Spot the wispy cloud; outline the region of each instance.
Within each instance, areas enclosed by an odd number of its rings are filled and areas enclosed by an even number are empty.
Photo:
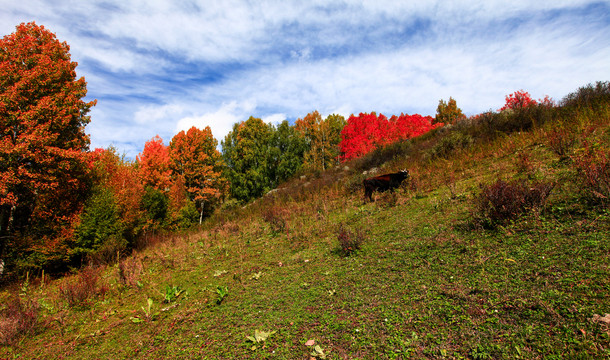
[[[210,126],[219,143],[235,122],[246,120],[251,114],[272,123],[302,117],[312,110],[344,114],[375,111],[390,115],[402,112],[433,115],[439,100],[453,96],[465,112],[471,114],[500,107],[506,94],[523,88],[537,98],[548,94],[559,99],[579,86],[598,80],[608,80],[610,51],[610,1],[527,1],[428,1],[424,2],[370,1],[312,1],[252,2],[236,0],[218,2],[200,1],[73,1],[61,2],[37,0],[22,2],[1,0],[0,31],[8,35],[19,22],[35,21],[47,27],[70,44],[73,59],[79,62],[78,74],[87,77],[89,97],[99,99],[88,128],[94,147],[112,144],[132,158],[141,151],[145,141],[158,134],[168,142],[174,134],[191,126]]]

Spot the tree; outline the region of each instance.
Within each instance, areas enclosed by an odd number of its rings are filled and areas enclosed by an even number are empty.
[[[212,210],[222,199],[227,190],[227,182],[223,175],[223,163],[221,154],[216,148],[218,143],[208,126],[202,130],[192,126],[187,132],[182,131],[173,137],[169,146],[169,152],[174,176],[181,177],[190,200],[196,203],[200,214],[199,221],[202,222],[204,212]]]
[[[498,110],[500,111],[509,110],[515,110],[524,109],[530,106],[538,104],[534,99],[532,99],[529,93],[522,90],[519,90],[505,97],[506,102],[504,106]]]
[[[49,254],[55,251],[48,246],[56,247],[65,253],[64,246],[51,240],[64,229],[68,227],[83,204],[87,190],[84,154],[90,143],[84,129],[91,119],[87,114],[96,101],[86,102],[82,100],[87,94],[85,78],[77,78],[75,70],[77,63],[71,61],[68,45],[57,40],[55,35],[43,27],[32,22],[18,25],[15,32],[2,38],[0,42],[0,258],[4,254],[7,242],[15,233],[30,234],[36,239],[32,246],[46,247]]]
[[[118,227],[121,231],[120,237],[128,243],[132,243],[143,229],[146,215],[142,200],[146,191],[138,170],[134,162],[130,161],[123,156],[119,156],[114,148],[111,147],[107,149],[97,149],[93,152],[89,153],[89,162],[95,187],[94,194],[101,192],[108,191],[112,194],[112,198],[114,203],[119,223]],[[100,203],[92,202],[88,204],[97,205]],[[93,214],[99,214],[100,212],[94,210]]]
[[[270,145],[273,132],[273,126],[265,124],[260,118],[251,117],[246,121],[234,124],[232,129],[222,142],[222,153],[227,167],[226,172],[230,185],[232,197],[240,201],[246,201],[261,196],[266,192],[274,188],[274,183],[270,175],[269,157]]]
[[[275,187],[282,182],[286,181],[298,171],[300,170],[303,164],[303,159],[306,148],[305,138],[291,126],[286,119],[276,127],[272,129],[271,144],[270,144],[268,164],[269,164],[269,170],[272,186]]]
[[[375,112],[368,114],[361,113],[358,117],[351,115],[341,133],[342,137],[342,141],[339,145],[342,154],[341,157],[343,161],[360,157],[377,148],[382,147],[394,142],[411,138],[421,135],[435,128],[443,125],[442,123],[432,124],[433,117],[427,116],[425,117],[417,114],[409,115],[402,114],[399,116],[393,116],[389,119],[380,113],[379,117]]]
[[[451,96],[447,102],[441,99],[438,104],[437,111],[434,123],[455,124],[456,122],[467,118],[463,113],[461,109],[457,107],[456,102]]]
[[[379,116],[374,112],[369,114],[365,113],[361,113],[357,116],[352,115],[348,118],[347,123],[341,132],[342,140],[339,145],[343,161],[360,157],[380,146],[380,142],[388,132],[387,118],[381,114]]]
[[[163,140],[157,135],[150,140],[147,141],[141,154],[136,157],[139,168],[140,175],[145,185],[150,186],[158,190],[165,191],[170,189],[170,180],[171,174],[169,150],[163,143]]]
[[[298,119],[295,123],[296,130],[305,138],[308,149],[305,154],[304,159],[304,167],[310,170],[314,170],[323,171],[332,166],[338,164],[338,160],[340,154],[338,145],[341,140],[341,132],[346,123],[342,116],[334,114],[329,115],[324,121],[318,111],[307,114],[303,119]]]

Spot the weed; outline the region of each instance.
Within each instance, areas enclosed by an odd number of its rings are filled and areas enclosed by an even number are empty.
[[[93,297],[99,295],[104,295],[108,290],[106,285],[99,286],[98,282],[99,280],[100,268],[86,267],[80,271],[79,275],[77,276],[65,279],[59,287],[59,297],[66,302],[70,307],[82,305],[86,305],[88,300]]]
[[[524,180],[518,180],[507,182],[500,179],[493,183],[488,185],[481,185],[481,191],[475,199],[475,217],[480,224],[487,225],[493,225],[499,223],[504,223],[517,217],[529,210],[538,210],[543,208],[547,198],[554,187],[556,183],[548,182],[540,182],[529,184]]]
[[[153,314],[152,310],[153,304],[154,303],[153,299],[149,298],[147,300],[147,305],[146,307],[142,306],[141,307],[144,316],[140,316],[132,317],[130,318],[132,322],[136,323],[140,323],[144,321],[149,322],[154,321],[157,316],[158,316],[158,312]]]
[[[337,231],[337,237],[339,244],[339,248],[338,250],[339,254],[345,257],[352,255],[356,251],[360,250],[365,238],[363,232],[359,230],[355,232],[351,230],[344,224],[340,224]]]
[[[166,288],[164,298],[164,302],[169,303],[176,301],[178,297],[184,293],[185,293],[185,290],[180,288],[180,286],[166,286]]]
[[[254,336],[246,336],[247,340],[253,343],[253,346],[251,348],[252,351],[256,350],[264,341],[266,341],[269,336],[277,332],[273,331],[267,332],[256,329],[254,333]]]
[[[36,328],[38,321],[40,311],[39,310],[40,307],[36,301],[29,299],[22,301],[19,296],[13,296],[8,302],[5,307],[0,313],[0,344],[11,345],[19,336],[25,336],[32,333]]]
[[[216,301],[217,305],[220,305],[228,295],[228,287],[226,286],[217,286],[216,290],[217,296],[218,296]]]

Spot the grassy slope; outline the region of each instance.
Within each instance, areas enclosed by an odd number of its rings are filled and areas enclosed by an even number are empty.
[[[0,347],[0,358],[113,358],[306,359],[313,350],[303,344],[312,338],[330,359],[437,358],[610,358],[610,336],[608,328],[588,320],[595,314],[610,313],[610,225],[608,209],[584,206],[573,178],[574,170],[570,162],[560,162],[545,144],[544,130],[514,135],[457,154],[449,160],[411,163],[406,159],[394,161],[389,167],[410,168],[418,185],[400,190],[397,197],[383,196],[374,204],[363,204],[362,194],[345,192],[350,182],[356,183],[359,175],[346,176],[337,185],[317,191],[304,186],[296,200],[283,199],[251,206],[236,218],[208,226],[210,230],[176,237],[147,247],[122,263],[130,286],[120,283],[118,265],[102,269],[103,281],[110,288],[104,296],[96,296],[84,306],[68,308],[57,292],[62,281],[30,285],[24,297],[36,298],[44,307],[36,333],[18,339],[16,345]],[[471,227],[472,200],[480,185],[500,177],[528,176],[559,181],[543,214],[530,214],[493,231]],[[336,230],[339,223],[366,235],[362,250],[349,257],[339,256]],[[253,336],[256,329],[276,332],[254,350],[245,336]],[[167,285],[186,290],[170,303],[163,303]],[[603,142],[609,139],[607,121],[595,133]],[[218,304],[217,286],[226,286],[229,294]],[[148,298],[153,300],[150,319],[145,312]],[[1,299],[8,299],[6,289]]]

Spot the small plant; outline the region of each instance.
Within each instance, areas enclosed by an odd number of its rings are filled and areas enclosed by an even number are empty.
[[[343,224],[340,224],[337,232],[337,236],[339,244],[339,252],[341,255],[346,257],[361,249],[362,244],[364,241],[364,234],[360,231],[355,232],[351,230]]]
[[[247,336],[248,341],[252,342],[254,344],[251,348],[252,351],[256,350],[269,336],[277,332],[275,331],[267,332],[256,329],[254,333],[254,336]]]
[[[310,354],[311,357],[316,358],[322,359],[326,359],[326,355],[323,350],[319,345],[315,345],[311,353]]]
[[[492,227],[497,223],[503,223],[509,220],[514,219],[529,210],[537,210],[543,207],[547,198],[556,184],[549,182],[541,182],[530,184],[523,180],[519,180],[508,182],[502,180],[498,180],[494,183],[481,186],[481,192],[475,199],[475,217],[479,222]]]
[[[6,306],[0,313],[0,344],[9,345],[13,343],[17,337],[31,334],[38,324],[39,312],[40,307],[37,302],[27,299],[29,300],[22,301],[20,297],[14,296],[6,305]]]
[[[216,301],[217,305],[220,305],[228,295],[228,287],[226,286],[217,286],[216,291],[216,292],[218,296]]]
[[[147,307],[141,306],[141,309],[144,315],[143,317],[133,317],[131,318],[132,322],[137,323],[139,323],[145,321],[149,322],[154,320],[158,315],[158,313],[153,313],[152,311],[152,307],[154,302],[153,299],[149,298],[147,300]]]
[[[165,291],[164,302],[169,303],[175,301],[181,294],[185,293],[185,290],[180,288],[180,286],[171,286],[167,285]]]

